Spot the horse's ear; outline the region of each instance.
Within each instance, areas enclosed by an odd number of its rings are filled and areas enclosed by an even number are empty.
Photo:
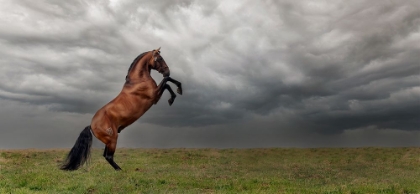
[[[154,61],[157,61],[157,56],[155,55],[160,53],[160,51],[159,51],[161,47],[160,46],[157,50],[153,50],[153,53],[152,53]]]
[[[157,50],[153,50],[153,54],[152,52],[153,56],[155,56],[156,53],[160,53],[160,51],[159,51],[161,47],[160,46]]]

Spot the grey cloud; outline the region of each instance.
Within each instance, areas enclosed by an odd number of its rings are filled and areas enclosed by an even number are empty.
[[[226,142],[235,134],[243,134],[242,143],[254,136],[286,140],[275,134],[289,135],[297,138],[307,134],[324,136],[329,135],[339,138],[350,137],[354,129],[360,135],[374,127],[378,134],[383,129],[405,132],[418,130],[420,109],[418,46],[420,17],[420,5],[414,1],[394,2],[372,1],[334,2],[290,1],[222,1],[218,2],[186,1],[157,2],[143,1],[97,1],[57,2],[53,1],[23,2],[9,2],[3,7],[0,22],[0,101],[16,102],[16,106],[30,105],[44,108],[43,114],[83,114],[87,124],[92,113],[116,96],[121,89],[129,65],[138,54],[162,46],[162,54],[171,69],[171,75],[183,83],[184,95],[177,98],[173,106],[169,107],[166,101],[170,95],[165,94],[159,103],[140,119],[136,126],[142,124],[162,130],[151,135],[157,137],[167,130],[182,130],[180,138],[200,137],[200,133],[213,135],[215,140],[218,133],[226,135]],[[251,127],[261,128],[256,123],[265,126],[266,130],[258,135]],[[162,76],[154,72],[152,76],[158,83]],[[313,145],[322,145],[314,140]]]

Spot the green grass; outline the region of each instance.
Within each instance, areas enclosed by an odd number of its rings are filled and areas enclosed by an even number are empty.
[[[67,172],[59,170],[58,166],[69,150],[6,150],[0,151],[0,193],[324,193],[328,194],[349,193],[420,193],[420,148],[356,148],[286,149],[276,148],[272,149],[118,149],[115,158],[116,162],[124,169],[117,173],[102,157],[102,150],[94,149],[89,165],[83,167],[77,171]]]

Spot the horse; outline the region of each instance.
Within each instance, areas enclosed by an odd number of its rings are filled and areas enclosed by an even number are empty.
[[[144,113],[150,109],[153,104],[157,104],[164,91],[167,90],[170,92],[171,96],[168,102],[171,107],[176,96],[167,82],[172,82],[178,87],[176,92],[182,96],[182,87],[180,82],[171,78],[169,68],[160,54],[160,48],[143,53],[136,57],[130,66],[126,78],[126,80],[120,93],[111,101],[96,112],[91,121],[91,124],[83,129],[74,145],[68,154],[60,169],[71,171],[76,170],[86,162],[90,155],[90,151],[92,143],[92,134],[98,139],[105,144],[103,156],[115,170],[121,170],[113,158],[116,149],[118,134],[125,128],[140,118]],[[150,74],[152,69],[157,71],[162,74],[164,78],[158,86]]]

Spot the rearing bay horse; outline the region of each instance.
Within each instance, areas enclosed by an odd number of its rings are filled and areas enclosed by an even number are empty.
[[[162,95],[165,89],[171,93],[171,97],[168,101],[171,106],[176,96],[169,85],[165,82],[169,81],[178,86],[177,92],[182,95],[182,90],[181,83],[169,77],[170,71],[166,63],[160,54],[159,49],[140,54],[133,62],[130,66],[123,89],[117,97],[96,112],[92,120],[91,125],[86,127],[80,134],[74,146],[70,151],[64,163],[61,167],[62,170],[77,170],[80,166],[84,164],[89,157],[90,153],[90,149],[92,142],[92,134],[105,144],[103,156],[115,170],[122,170],[114,161],[113,158],[116,148],[118,135],[123,129],[131,124],[141,117],[152,105],[157,103]],[[153,69],[164,75],[164,78],[158,86],[149,73]]]

